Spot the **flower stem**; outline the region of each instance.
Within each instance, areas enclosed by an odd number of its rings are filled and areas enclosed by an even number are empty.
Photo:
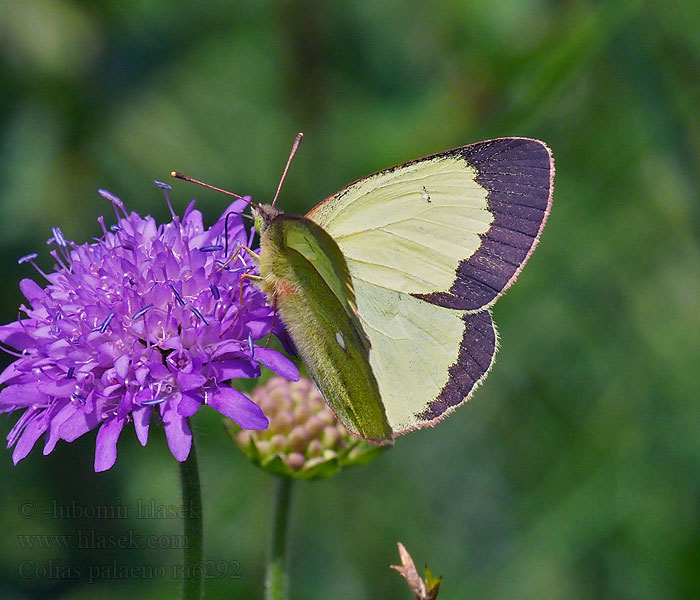
[[[275,502],[270,557],[267,565],[265,583],[265,600],[288,600],[288,576],[286,570],[286,555],[287,537],[292,490],[294,479],[283,476],[278,476],[276,483]]]
[[[185,461],[180,463],[180,471],[184,511],[184,534],[186,542],[184,552],[182,600],[200,600],[202,593],[202,580],[203,536],[201,492],[197,459],[193,439],[193,443],[188,457]]]

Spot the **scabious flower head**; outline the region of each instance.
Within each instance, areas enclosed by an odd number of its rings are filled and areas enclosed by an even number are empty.
[[[19,285],[30,306],[21,305],[19,320],[0,327],[0,341],[18,350],[18,358],[0,376],[0,412],[24,411],[8,436],[15,464],[27,455],[38,439],[45,434],[44,454],[50,453],[60,439],[70,442],[97,427],[95,471],[108,470],[116,460],[116,443],[125,424],[132,422],[141,445],[146,445],[153,410],[160,415],[171,452],[179,462],[188,458],[192,439],[187,419],[205,403],[247,429],[264,429],[269,421],[252,400],[226,383],[230,379],[259,377],[261,364],[286,377],[297,380],[298,370],[287,358],[273,350],[254,344],[268,334],[274,322],[272,309],[266,304],[264,294],[241,275],[255,273],[255,261],[236,248],[249,242],[240,213],[246,204],[238,199],[209,230],[204,228],[201,214],[191,203],[181,219],[172,212],[172,221],[160,225],[151,217],[126,212],[121,201],[108,192],[100,193],[113,203],[118,221],[108,229],[101,217],[102,236],[93,242],[79,245],[66,239],[57,227],[48,242],[59,247],[50,252],[57,263],[52,273],[44,274],[34,263],[35,254],[19,260],[32,263],[49,284],[44,287],[26,278]]]
[[[230,421],[225,420],[226,427],[240,450],[253,462],[268,472],[289,477],[307,479],[325,478],[335,475],[344,467],[366,463],[378,456],[387,447],[370,444],[348,432],[328,406],[312,381],[303,377],[293,383],[281,377],[273,377],[263,386],[256,387],[252,397],[270,419],[270,426],[264,431],[253,431],[243,430]]]

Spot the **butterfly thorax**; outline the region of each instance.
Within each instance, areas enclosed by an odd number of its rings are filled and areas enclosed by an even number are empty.
[[[270,303],[276,303],[280,298],[294,291],[289,275],[287,262],[284,255],[284,242],[282,232],[281,222],[285,217],[284,213],[272,205],[262,205],[254,209],[255,227],[259,234],[261,239],[259,258],[259,273],[262,279],[259,283],[259,287],[267,296]]]

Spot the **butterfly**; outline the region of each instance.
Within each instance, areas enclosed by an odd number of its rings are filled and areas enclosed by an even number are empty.
[[[300,355],[328,404],[349,431],[375,443],[392,443],[394,436],[434,424],[468,400],[492,367],[498,343],[490,308],[516,279],[537,244],[551,207],[554,171],[552,153],[544,142],[526,138],[501,138],[456,148],[388,168],[353,182],[314,207],[306,216],[287,215],[271,204],[254,207],[260,243],[258,284],[278,311]]]

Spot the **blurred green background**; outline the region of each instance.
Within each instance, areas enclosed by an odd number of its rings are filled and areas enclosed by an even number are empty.
[[[291,534],[292,599],[409,599],[410,591],[388,565],[397,562],[396,541],[444,577],[441,599],[688,598],[700,596],[700,196],[700,14],[695,0],[664,3],[519,0],[427,3],[421,0],[238,2],[11,0],[0,3],[0,247],[3,263],[2,323],[15,319],[21,299],[17,282],[34,272],[16,258],[36,250],[45,269],[51,265],[45,244],[53,225],[78,242],[99,234],[96,216],[112,212],[96,188],[109,188],[137,212],[168,218],[161,192],[150,183],[176,169],[263,201],[271,198],[296,131],[307,134],[281,195],[282,208],[301,213],[351,180],[405,160],[487,138],[514,135],[546,139],[556,158],[555,204],[540,246],[517,284],[494,308],[503,346],[491,375],[472,401],[436,428],[406,436],[379,460],[330,480],[297,486]],[[180,593],[177,579],[139,576],[138,568],[180,564],[180,550],[27,548],[19,536],[33,534],[178,535],[179,519],[55,519],[53,506],[179,505],[178,468],[156,427],[147,448],[140,448],[131,429],[121,436],[117,465],[106,474],[93,473],[94,432],[44,458],[39,446],[15,469],[8,452],[2,457],[0,589],[1,598],[174,598]],[[202,410],[195,419],[205,499],[205,558],[230,564],[227,575],[206,580],[209,598],[260,598],[271,513],[272,480],[238,455],[213,411]],[[194,196],[211,224],[227,201],[223,197],[176,182],[172,200],[180,212]],[[93,582],[70,575],[101,566],[116,569]],[[3,436],[17,418],[3,421]],[[115,570],[133,566],[131,577]]]

